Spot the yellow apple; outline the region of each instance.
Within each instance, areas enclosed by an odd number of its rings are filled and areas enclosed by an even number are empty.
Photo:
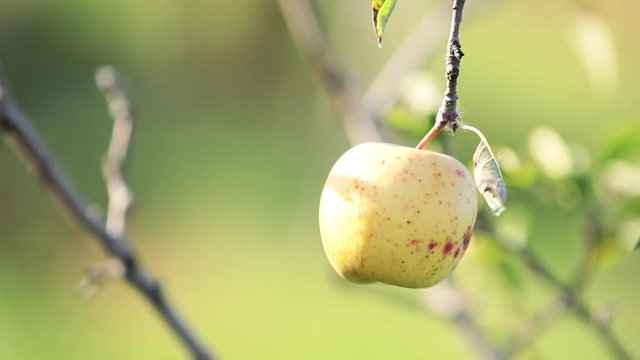
[[[477,196],[473,179],[466,167],[453,157],[444,154],[384,143],[365,143],[354,147],[341,156],[330,171],[320,199],[319,222],[322,241],[327,256],[334,269],[345,279],[358,283],[378,282],[411,288],[423,288],[436,284],[447,276],[457,264],[468,247],[477,214]]]

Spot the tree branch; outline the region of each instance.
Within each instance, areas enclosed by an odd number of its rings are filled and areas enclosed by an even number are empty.
[[[443,318],[452,322],[456,327],[459,333],[463,336],[474,352],[480,359],[489,360],[501,360],[506,358],[499,347],[490,340],[484,331],[474,319],[473,312],[461,290],[453,283],[452,279],[449,278],[431,288],[425,290],[424,295],[424,304],[429,311]]]
[[[379,141],[381,137],[377,128],[374,114],[366,111],[362,105],[362,96],[356,89],[346,71],[341,65],[338,57],[326,39],[312,3],[308,0],[278,0],[278,4],[289,31],[300,53],[310,65],[318,78],[324,85],[331,98],[335,111],[341,118],[350,143],[356,144],[368,141]]]
[[[508,344],[503,353],[506,358],[512,358],[525,349],[535,341],[535,339],[570,311],[570,300],[563,291],[555,300],[531,316],[528,322],[524,324],[523,328],[507,342]]]
[[[617,336],[613,333],[607,324],[594,320],[592,313],[582,299],[580,294],[576,288],[569,285],[559,278],[528,248],[518,249],[508,245],[500,239],[496,243],[506,252],[517,255],[530,271],[563,295],[567,311],[575,314],[577,318],[584,322],[587,326],[591,327],[602,340],[609,350],[619,359],[631,359],[633,358]]]
[[[126,183],[124,176],[131,139],[134,126],[132,110],[128,97],[118,80],[115,71],[110,67],[102,67],[96,73],[96,84],[105,96],[110,113],[114,121],[111,140],[103,166],[103,172],[107,186],[109,202],[106,221],[106,229],[113,237],[122,237],[126,232],[127,213],[132,202],[132,194]]]
[[[459,34],[465,0],[453,0],[453,6],[452,19],[446,59],[446,85],[443,102],[436,116],[436,121],[433,127],[417,145],[417,149],[424,149],[446,126],[450,126],[453,131],[457,129],[460,116],[457,110],[457,102],[458,98],[457,89],[457,81],[460,71],[460,65],[461,59],[464,55],[461,49]]]
[[[4,82],[0,78],[0,129],[17,144],[20,152],[25,158],[28,164],[76,221],[99,242],[108,253],[118,259],[123,265],[127,281],[148,301],[189,350],[195,359],[212,359],[212,356],[203,343],[199,341],[194,332],[190,329],[177,310],[169,301],[158,282],[143,266],[137,257],[124,233],[117,236],[110,232],[103,220],[89,210],[88,204],[77,190],[64,171],[53,157],[28,117],[23,113],[7,91]],[[116,205],[120,199],[110,202],[120,208],[119,215],[122,227],[124,230],[124,215],[128,206]],[[113,145],[113,149],[125,150],[120,158],[123,165],[128,146],[124,147]],[[117,141],[128,142],[119,130],[115,130]],[[116,127],[124,126],[116,120]]]

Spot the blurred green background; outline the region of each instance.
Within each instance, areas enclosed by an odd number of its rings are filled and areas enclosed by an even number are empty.
[[[53,152],[99,211],[107,201],[99,165],[109,140],[111,123],[102,95],[94,87],[93,74],[98,66],[110,63],[124,75],[135,100],[138,124],[129,173],[136,200],[129,232],[145,263],[157,274],[197,331],[225,359],[471,359],[475,355],[453,325],[430,314],[423,306],[424,292],[377,285],[355,286],[336,278],[325,257],[317,228],[318,197],[331,164],[350,146],[323,90],[294,47],[274,1],[157,1],[0,0],[0,62],[16,98],[34,121]],[[469,2],[477,11],[464,22],[461,36],[465,51],[460,82],[461,106],[467,121],[482,129],[494,145],[505,145],[526,158],[528,133],[540,125],[553,127],[570,144],[581,144],[594,158],[607,144],[609,135],[639,123],[640,2],[629,0],[580,2],[519,0],[500,2],[483,9],[481,2]],[[0,359],[174,359],[187,357],[181,346],[142,299],[122,282],[107,283],[95,297],[85,301],[75,296],[73,290],[86,266],[105,258],[101,249],[65,215],[10,148],[4,144],[0,147]],[[369,0],[321,2],[320,7],[330,37],[345,64],[363,87],[375,77],[405,36],[437,1],[401,0],[388,26],[384,48],[378,50],[370,23]],[[514,213],[530,212],[528,240],[552,269],[565,279],[575,262],[584,214],[514,191]],[[639,252],[635,252],[598,271],[586,292],[590,305],[614,302],[614,331],[634,354],[640,357]],[[519,290],[506,290],[476,268],[483,240],[478,238],[454,275],[462,283],[475,281],[486,299],[478,304],[488,309],[513,308],[506,319],[484,319],[499,339],[501,330],[522,322],[527,311],[549,301],[549,292],[521,267],[515,266]],[[592,331],[568,316],[541,335],[521,359],[603,359],[611,357]],[[613,64],[595,64],[604,74],[588,70],[589,63],[576,45],[577,23],[585,5],[606,25],[614,44]],[[476,139],[461,134],[449,141],[456,155],[469,164]],[[436,54],[425,69],[441,79],[443,57]]]

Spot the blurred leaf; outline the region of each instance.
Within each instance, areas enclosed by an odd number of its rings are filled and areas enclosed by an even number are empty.
[[[435,121],[436,112],[434,112],[426,116],[419,115],[411,111],[404,106],[395,106],[384,119],[387,125],[391,128],[405,133],[417,141],[424,135],[424,131],[432,126]]]
[[[620,262],[629,252],[624,249],[620,243],[621,242],[611,239],[607,239],[597,244],[594,250],[593,259],[594,265],[597,269],[604,270],[608,269],[614,266]]]
[[[509,189],[519,188],[522,189],[528,188],[533,185],[537,178],[539,172],[537,167],[531,162],[527,161],[514,171],[508,169],[504,169],[504,176],[506,180],[509,184]]]
[[[502,170],[513,172],[517,172],[521,167],[522,163],[517,153],[511,148],[507,146],[503,145],[497,148],[497,152],[500,164],[502,166]]]
[[[545,174],[550,178],[556,180],[565,178],[573,171],[573,165],[572,156],[569,147],[561,136],[554,130],[548,127],[538,127],[532,131],[529,137],[529,152],[534,160]]]
[[[497,245],[497,241],[492,235],[486,236],[476,233],[474,236],[474,248],[473,252],[476,263],[473,267],[474,276],[479,276],[482,280],[479,282],[493,282],[493,285],[502,288],[506,286],[508,294],[513,294],[513,290],[524,290],[524,285],[523,274],[521,270],[519,260],[510,253],[504,251],[502,247]],[[477,283],[479,280],[476,278],[472,280]],[[496,288],[492,292],[501,291]]]
[[[400,85],[400,94],[399,101],[406,106],[409,111],[421,116],[437,112],[439,108],[442,98],[442,92],[438,85],[439,83],[433,75],[427,72],[412,72],[404,77]]]
[[[518,268],[513,261],[509,261],[503,257],[500,260],[497,265],[500,273],[508,286],[514,290],[523,290],[523,282],[521,274],[518,270]]]
[[[499,237],[501,241],[509,245],[510,248],[518,249],[522,249],[526,247],[527,241],[530,234],[531,224],[531,217],[528,208],[517,203],[512,207],[511,207],[509,212],[504,214],[500,221],[495,223],[495,236]]]
[[[613,34],[610,25],[600,17],[595,14],[587,12],[583,12],[574,19],[574,32],[572,42],[576,45],[579,57],[585,67],[586,72],[589,79],[594,90],[605,93],[611,93],[617,87],[618,77],[617,52]]]
[[[587,174],[591,168],[592,162],[591,155],[588,149],[584,145],[580,144],[571,144],[570,149],[571,157],[573,161],[573,166],[574,174]]]
[[[603,148],[600,153],[599,160],[600,165],[603,165],[607,162],[613,159],[636,160],[640,159],[640,126],[637,121],[628,121],[626,126],[617,127],[614,133],[608,137]]]
[[[373,12],[373,23],[376,34],[378,38],[378,45],[381,47],[385,27],[392,12],[395,6],[396,0],[373,0],[372,6]]]
[[[498,216],[505,210],[505,205],[507,194],[505,183],[501,173],[499,165],[496,158],[490,148],[487,140],[481,132],[477,128],[467,125],[462,125],[462,128],[473,132],[480,137],[480,142],[473,157],[474,165],[474,176],[476,185],[478,189],[483,196],[493,215]]]
[[[583,200],[581,187],[579,186],[577,182],[571,181],[568,181],[557,184],[555,188],[554,194],[554,198],[556,202],[561,208],[566,209],[575,209],[581,202]]]
[[[637,251],[640,246],[640,219],[638,218],[628,221],[621,224],[618,230],[618,235],[619,241],[623,248],[629,252],[633,251]]]
[[[640,167],[623,160],[617,160],[608,163],[603,169],[599,177],[599,181],[603,189],[607,194],[612,195],[630,198],[635,197],[640,197]]]

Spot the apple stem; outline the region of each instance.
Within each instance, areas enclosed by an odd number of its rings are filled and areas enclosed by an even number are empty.
[[[460,24],[461,26],[463,8],[465,4],[465,0],[453,0],[452,13],[452,20],[447,50],[445,71],[446,85],[443,101],[436,116],[436,121],[434,125],[418,144],[416,148],[420,149],[424,149],[447,125],[455,132],[459,125],[460,115],[457,110],[457,102],[458,98],[457,89],[457,81],[460,71],[460,66],[461,58],[465,55],[462,51],[459,36]]]
[[[426,147],[444,128],[446,124],[442,122],[437,121],[429,131],[420,141],[416,147],[417,149],[424,150]]]

